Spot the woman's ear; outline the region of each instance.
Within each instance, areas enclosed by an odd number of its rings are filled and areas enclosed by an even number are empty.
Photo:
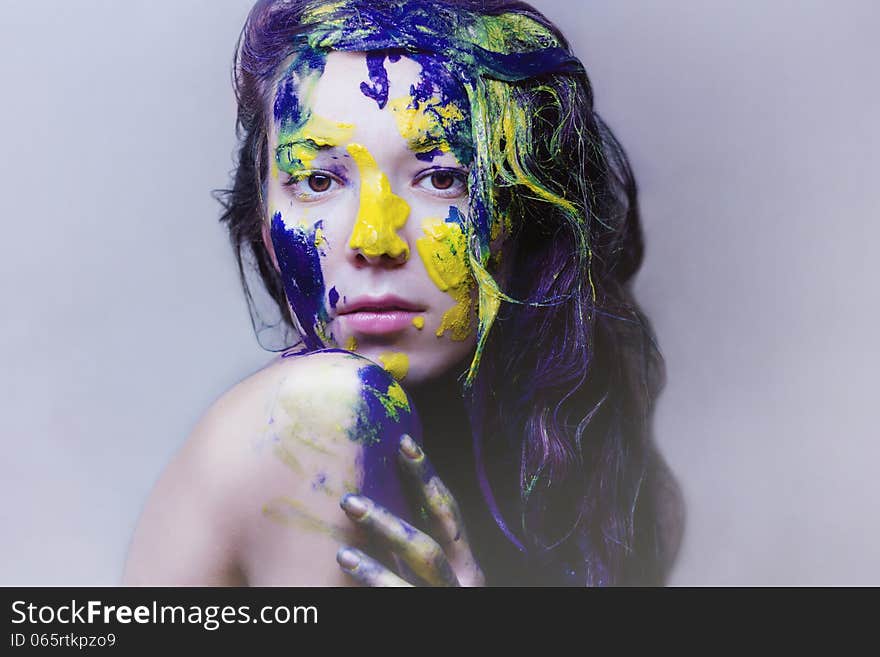
[[[263,243],[269,254],[276,271],[279,271],[279,266],[271,237],[269,225],[267,221],[263,220],[261,230]]]

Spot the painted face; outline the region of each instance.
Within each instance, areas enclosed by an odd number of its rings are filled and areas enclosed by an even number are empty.
[[[268,221],[264,234],[271,243],[288,298],[308,348],[339,347],[359,353],[382,365],[398,379],[417,384],[438,376],[473,353],[476,340],[476,286],[467,261],[462,221],[467,205],[467,159],[469,124],[466,101],[452,92],[429,60],[351,52],[330,52],[323,69],[304,67],[285,76],[278,84],[274,107],[274,123],[269,136],[271,171],[267,186]]]

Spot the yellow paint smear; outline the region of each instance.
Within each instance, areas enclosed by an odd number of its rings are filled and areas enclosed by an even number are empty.
[[[286,161],[292,167],[297,167],[298,160],[303,168],[310,168],[318,152],[307,142],[312,142],[318,146],[335,147],[351,139],[354,133],[355,125],[334,121],[312,114],[308,120],[286,145]],[[282,166],[286,163],[282,162]]]
[[[424,328],[425,320],[423,316],[420,315],[413,318],[412,323],[417,329],[421,330]]]
[[[390,373],[395,379],[400,380],[404,379],[408,371],[409,364],[407,355],[402,352],[389,352],[381,354],[378,358],[384,369]],[[391,394],[391,388],[389,388],[389,394]]]
[[[357,165],[360,176],[360,203],[357,216],[349,244],[351,249],[360,249],[365,256],[375,257],[385,254],[395,259],[402,254],[409,258],[409,246],[395,231],[404,226],[410,212],[409,204],[402,198],[393,193],[387,176],[379,168],[374,158],[365,147],[359,144],[350,144],[346,149]]]
[[[425,235],[417,240],[417,249],[429,275],[438,288],[452,296],[456,303],[453,307],[446,311],[436,332],[439,338],[449,329],[453,340],[464,340],[470,335],[472,318],[471,313],[473,279],[468,266],[465,236],[457,223],[444,221],[437,218],[429,218],[424,221],[423,228]]]
[[[396,408],[402,408],[408,412],[411,410],[408,399],[404,390],[399,384],[395,382],[387,389],[387,394]]]
[[[353,336],[351,336],[346,340],[344,348],[349,351],[356,351],[357,347],[357,339]]]
[[[451,148],[443,136],[447,133],[450,124],[464,119],[464,115],[460,108],[451,103],[441,105],[439,99],[433,98],[425,103],[421,103],[418,109],[411,107],[412,101],[411,96],[403,96],[389,101],[387,106],[392,113],[396,122],[399,134],[408,142],[423,142],[428,144],[427,149],[439,148],[442,152],[448,152]]]
[[[263,515],[275,522],[302,530],[328,535],[337,541],[346,542],[351,541],[351,533],[343,528],[338,526],[332,525],[316,517],[308,512],[305,505],[288,497],[278,497],[265,504],[262,509]]]

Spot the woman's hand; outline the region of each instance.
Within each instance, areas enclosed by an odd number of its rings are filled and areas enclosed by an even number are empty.
[[[484,576],[471,551],[458,505],[447,488],[439,479],[420,448],[407,434],[400,439],[399,459],[404,470],[415,484],[437,540],[394,515],[365,496],[349,494],[342,498],[341,506],[350,519],[391,550],[400,564],[431,586],[482,586],[485,582]],[[366,586],[411,586],[415,584],[399,576],[357,548],[344,546],[337,552],[337,560],[344,571]]]

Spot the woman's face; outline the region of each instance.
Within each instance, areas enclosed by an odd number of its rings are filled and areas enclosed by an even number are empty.
[[[431,62],[347,52],[330,52],[323,72],[286,74],[277,85],[269,141],[270,174],[266,190],[268,214],[263,236],[278,266],[288,298],[309,348],[328,346],[349,349],[378,362],[398,378],[414,385],[438,376],[473,353],[476,340],[475,300],[476,286],[468,266],[461,222],[467,208],[467,163],[456,157],[467,151],[456,145],[456,135],[469,135],[468,104],[432,77]]]

